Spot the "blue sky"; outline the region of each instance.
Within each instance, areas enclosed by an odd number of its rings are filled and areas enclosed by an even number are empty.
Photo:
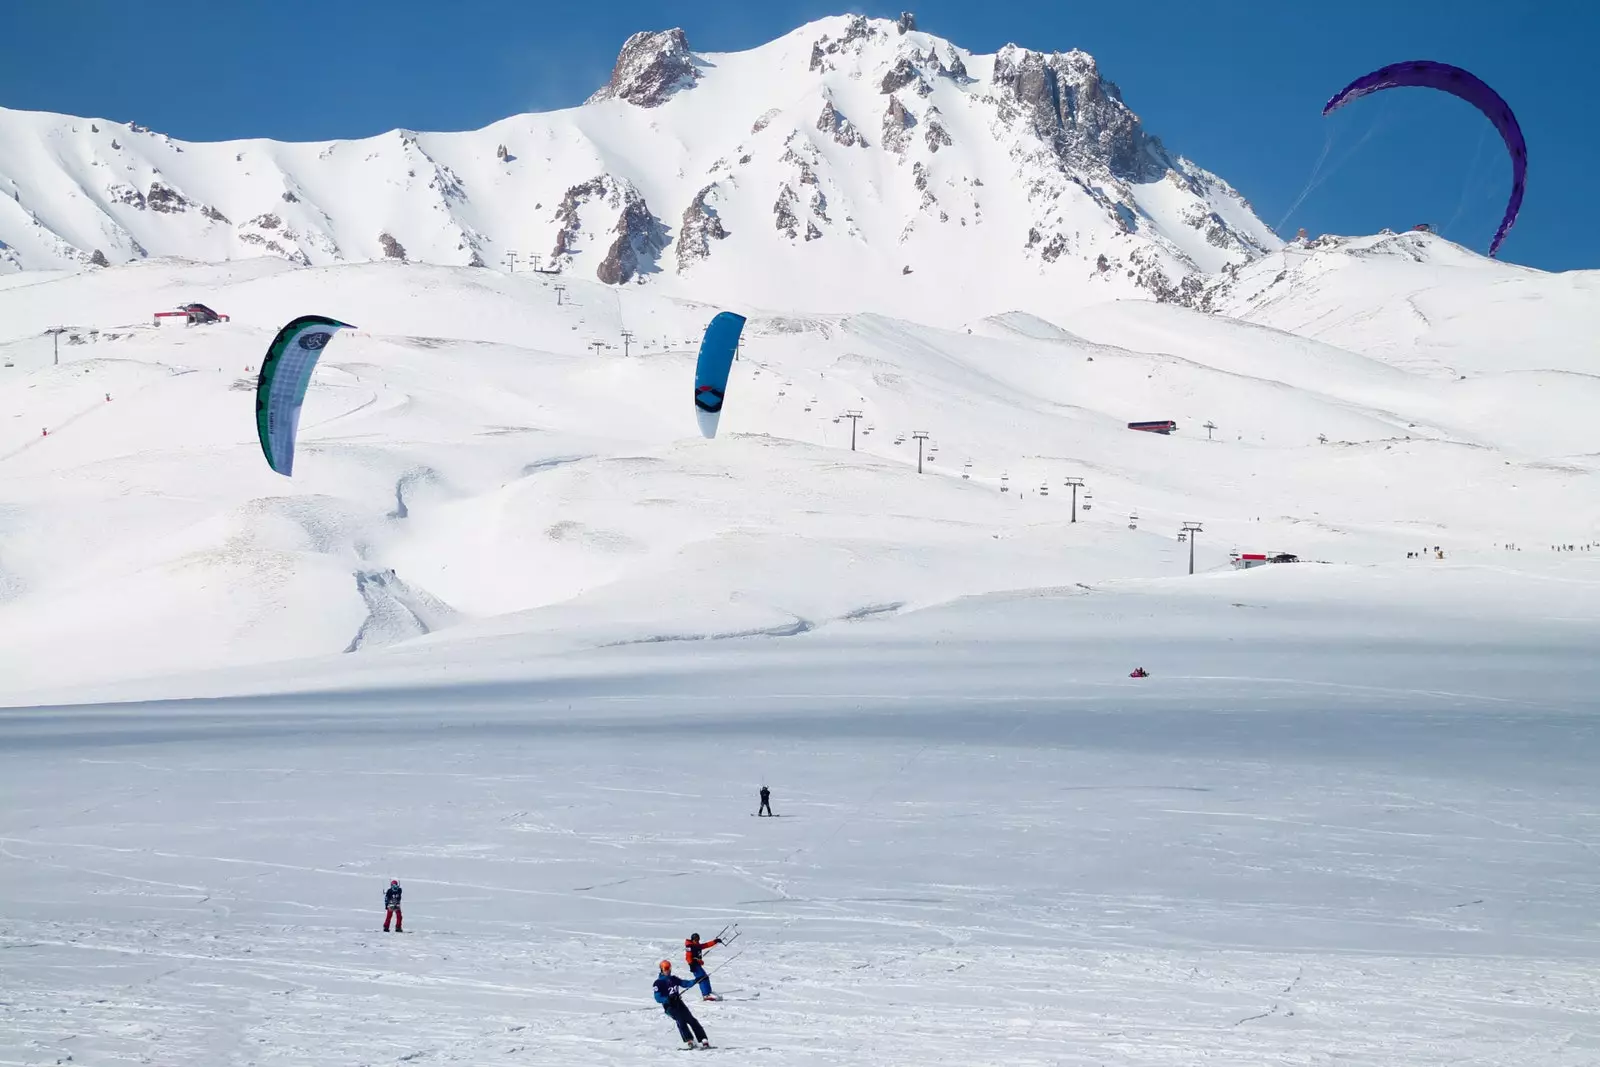
[[[1282,231],[1363,233],[1428,220],[1469,247],[1485,249],[1509,194],[1509,163],[1488,122],[1459,100],[1423,90],[1398,90],[1366,99],[1324,120],[1319,108],[1342,84],[1371,69],[1401,59],[1432,58],[1468,67],[1498,89],[1517,113],[1529,143],[1529,190],[1519,221],[1501,250],[1501,259],[1556,270],[1599,266],[1600,211],[1597,76],[1590,72],[1593,42],[1600,39],[1600,3],[1584,0],[1352,0],[1338,5],[1286,0],[1147,0],[1142,2],[910,0],[921,28],[983,53],[1011,41],[1040,50],[1080,48],[1093,53],[1152,134],[1240,188],[1266,222]],[[635,30],[682,26],[697,51],[750,48],[812,19],[848,11],[893,17],[902,5],[863,7],[819,0],[551,3],[546,0],[167,0],[152,6],[117,0],[0,0],[0,106],[137,121],[183,140],[256,136],[305,140],[365,136],[398,127],[426,130],[472,129],[513,113],[574,105],[605,80],[620,43]]]

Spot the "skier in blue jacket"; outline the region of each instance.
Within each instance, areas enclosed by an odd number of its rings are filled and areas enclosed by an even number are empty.
[[[681,994],[683,989],[692,987],[695,983],[673,975],[671,962],[663,959],[659,965],[659,974],[653,985],[653,994],[657,1003],[661,1004],[665,1013],[675,1022],[686,1049],[694,1049],[696,1038],[701,1048],[711,1048],[710,1043],[703,1028],[684,1003]]]

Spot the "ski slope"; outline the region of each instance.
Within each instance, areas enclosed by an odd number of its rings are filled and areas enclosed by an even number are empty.
[[[1595,811],[1600,433],[1584,415],[1587,275],[1547,276],[1457,256],[1453,245],[1404,235],[1405,257],[1331,255],[1329,287],[1221,317],[1135,300],[1063,312],[1039,303],[967,322],[753,307],[717,439],[700,439],[689,402],[695,346],[716,306],[641,288],[438,265],[145,262],[80,274],[15,274],[0,282],[0,740],[0,1064],[656,1063],[677,1044],[645,986],[686,935],[738,922],[741,938],[708,958],[726,1002],[693,1006],[724,1055],[754,1064],[1129,1064],[1593,1064],[1600,1053]],[[294,479],[270,473],[254,436],[252,372],[278,325],[311,311],[356,324],[330,344],[306,399]],[[1400,350],[1385,316],[1402,287],[1425,293],[1430,328]],[[151,326],[150,313],[196,299],[232,317],[212,327]],[[1549,352],[1499,347],[1537,296]],[[378,932],[388,879],[406,886],[407,935]],[[1234,572],[1229,551],[1293,551],[1308,563]],[[1170,438],[1125,430],[1144,417],[1179,421]],[[783,819],[750,818],[762,782]],[[938,446],[919,476],[912,430]],[[1070,476],[1094,498],[1071,522]],[[1205,524],[1194,546],[1173,537],[1186,520]]]
[[[1218,598],[1212,577],[1115,593],[1077,589],[993,597],[781,639],[633,645],[528,664],[485,642],[438,662],[388,649],[383,673],[340,693],[0,712],[3,886],[0,1059],[12,1063],[284,1064],[661,1062],[677,1036],[646,994],[658,958],[681,959],[681,938],[739,923],[739,939],[707,956],[722,1003],[689,1002],[724,1055],[751,1064],[1100,1064],[1592,1064],[1596,1055],[1595,756],[1592,581],[1551,579],[1574,596],[1555,620],[1524,577],[1439,569],[1367,583],[1341,570],[1277,568]],[[405,886],[406,935],[379,933],[381,893],[392,876]],[[778,819],[751,818],[761,783],[772,786]],[[1142,683],[1120,675],[1135,656],[1156,672]]]
[[[1554,545],[1595,541],[1600,430],[1585,415],[1596,379],[1559,348],[1546,370],[1524,352],[1493,370],[1502,318],[1519,316],[1525,296],[1516,287],[1503,305],[1469,295],[1453,312],[1458,335],[1486,337],[1471,376],[1443,375],[1348,344],[1138,300],[1095,306],[1056,322],[1024,310],[947,329],[871,314],[821,316],[753,309],[718,440],[699,440],[686,401],[698,337],[714,306],[552,276],[388,263],[305,269],[262,260],[210,266],[156,261],[0,289],[0,467],[7,489],[0,546],[0,635],[14,655],[0,688],[18,694],[217,666],[237,666],[505,632],[544,652],[684,634],[809,630],[887,605],[906,611],[977,593],[1184,574],[1189,548],[1173,539],[1182,522],[1203,522],[1194,557],[1201,572],[1225,566],[1229,551],[1288,551],[1324,563],[1396,567],[1439,562],[1511,567]],[[255,368],[277,326],[308,311],[354,323],[321,363],[305,405],[295,479],[274,475],[260,458],[252,411]],[[200,298],[231,318],[208,327],[151,326],[151,311]],[[1129,419],[1175,418],[1181,430],[1171,437],[1127,432]],[[1074,524],[1065,478],[1082,477],[1090,506]],[[916,474],[915,429],[931,433],[923,474]],[[1521,281],[1528,272],[1485,263],[1475,269]],[[1387,298],[1393,279],[1375,273],[1372,304]],[[853,455],[847,410],[862,411]]]

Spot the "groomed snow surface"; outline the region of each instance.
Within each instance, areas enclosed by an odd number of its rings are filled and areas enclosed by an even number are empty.
[[[723,1003],[689,1001],[724,1056],[746,1064],[1591,1064],[1600,1062],[1600,732],[1596,729],[1600,432],[1592,418],[1593,275],[1546,276],[1463,256],[1430,236],[1348,241],[1237,282],[1231,320],[1140,302],[1056,315],[1041,306],[944,330],[876,315],[814,316],[753,310],[717,439],[699,439],[690,401],[693,348],[714,307],[568,280],[443,267],[142,264],[76,275],[12,275],[0,290],[0,693],[0,1039],[0,1064],[641,1064],[675,1056],[676,1031],[648,996],[657,961],[733,922],[741,937],[708,956]],[[249,385],[272,331],[303,312],[356,323],[330,345],[306,401],[295,479],[271,474],[256,443]],[[232,316],[214,327],[150,326],[150,314],[195,299]],[[1228,550],[1294,552],[1310,562],[1233,572]],[[406,935],[379,932],[388,879],[405,885]],[[1541,348],[1501,349],[1532,306]],[[1071,524],[1067,476],[1083,476],[1094,507]],[[919,477],[910,431],[928,429],[938,453]],[[1178,525],[1203,521],[1192,578]],[[1124,430],[1146,417],[1179,421],[1171,438]],[[782,819],[752,818],[764,782]],[[844,409],[864,412],[853,453]]]

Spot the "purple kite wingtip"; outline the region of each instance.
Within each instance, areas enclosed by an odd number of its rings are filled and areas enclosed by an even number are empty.
[[[1520,127],[1510,108],[1495,90],[1469,71],[1447,64],[1429,60],[1414,60],[1388,65],[1356,79],[1332,97],[1323,108],[1323,116],[1351,101],[1381,90],[1405,86],[1432,88],[1458,97],[1480,110],[1501,135],[1511,156],[1513,171],[1512,193],[1504,216],[1489,247],[1489,257],[1495,256],[1504,238],[1515,222],[1523,199],[1526,171],[1526,144]]]

